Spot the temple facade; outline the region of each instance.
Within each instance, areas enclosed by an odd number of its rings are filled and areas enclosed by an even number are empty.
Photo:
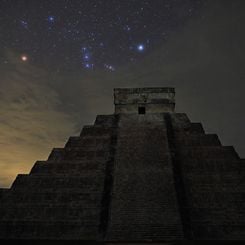
[[[123,243],[134,242],[157,242],[168,243],[197,240],[245,240],[245,160],[240,158],[232,146],[223,146],[216,134],[206,134],[201,124],[191,122],[185,113],[175,113],[175,88],[116,88],[114,92],[115,113],[111,115],[98,115],[93,125],[84,126],[79,136],[71,136],[63,148],[54,148],[46,161],[36,161],[29,174],[19,174],[9,189],[0,189],[0,239],[63,240],[77,240],[101,242],[119,242]]]

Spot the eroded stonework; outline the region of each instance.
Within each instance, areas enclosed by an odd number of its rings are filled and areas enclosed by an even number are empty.
[[[116,88],[114,90],[114,94],[115,114],[134,114],[156,113],[173,112],[175,105],[175,93],[174,88]],[[142,107],[144,113],[139,112]]]
[[[115,114],[97,116],[94,125],[84,126],[80,136],[70,137],[64,148],[54,148],[47,161],[36,161],[29,174],[19,174],[10,189],[0,189],[0,239],[75,240],[125,242],[168,242],[188,240],[245,240],[245,185],[245,160],[240,158],[232,146],[223,146],[216,134],[206,134],[201,124],[190,122],[185,113],[174,113],[174,88],[139,88],[135,89],[114,89]]]

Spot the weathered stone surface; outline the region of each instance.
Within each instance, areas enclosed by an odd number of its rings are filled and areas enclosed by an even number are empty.
[[[46,161],[36,161],[29,174],[19,174],[10,189],[0,189],[0,239],[69,240],[101,241],[110,242],[173,242],[187,240],[245,240],[245,160],[240,158],[232,146],[223,146],[216,134],[206,134],[201,124],[191,122],[185,113],[174,113],[174,88],[139,88],[135,89],[114,89],[115,115],[97,115],[94,125],[84,126],[80,136],[70,137],[63,148],[54,148]]]
[[[142,240],[174,240],[183,239],[183,233],[175,189],[171,153],[168,145],[167,134],[167,130],[163,114],[148,114],[144,115],[121,115],[118,125],[118,136],[114,167],[114,180],[112,194],[112,200],[107,238],[114,241],[127,240],[137,241]]]
[[[139,108],[143,108],[146,113],[154,113],[173,112],[175,105],[175,92],[173,88],[119,88],[114,89],[114,94],[115,114],[123,113],[132,114],[139,112]]]

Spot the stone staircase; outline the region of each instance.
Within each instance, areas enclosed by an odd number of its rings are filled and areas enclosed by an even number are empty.
[[[213,240],[217,239],[226,240],[240,240],[245,239],[245,213],[244,208],[245,186],[245,160],[240,158],[232,146],[222,146],[216,134],[206,134],[200,124],[192,124],[184,114],[181,115],[176,113],[171,115],[171,122],[181,121],[178,118],[185,119],[185,123],[186,127],[181,128],[181,124],[176,124],[172,123],[172,134],[174,141],[174,149],[176,170],[181,181],[183,195],[181,199],[183,212],[188,213],[183,217],[184,226],[189,228],[188,235],[190,239],[204,239]]]
[[[0,213],[0,238],[27,239],[60,239],[64,240],[69,239],[96,240],[100,239],[99,232],[101,221],[102,210],[104,191],[104,187],[107,165],[113,158],[112,150],[115,136],[114,122],[115,118],[98,116],[94,125],[84,127],[79,137],[70,137],[64,148],[57,148],[53,149],[47,161],[37,161],[34,165],[29,174],[19,174],[9,190],[1,192]]]

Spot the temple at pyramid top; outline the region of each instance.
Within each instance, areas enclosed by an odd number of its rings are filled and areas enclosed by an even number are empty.
[[[162,88],[158,87],[151,88],[114,88],[114,94],[115,114],[123,113],[126,114],[136,113],[141,114],[155,113],[174,112],[175,104],[175,92],[174,88],[170,87],[166,87]]]

